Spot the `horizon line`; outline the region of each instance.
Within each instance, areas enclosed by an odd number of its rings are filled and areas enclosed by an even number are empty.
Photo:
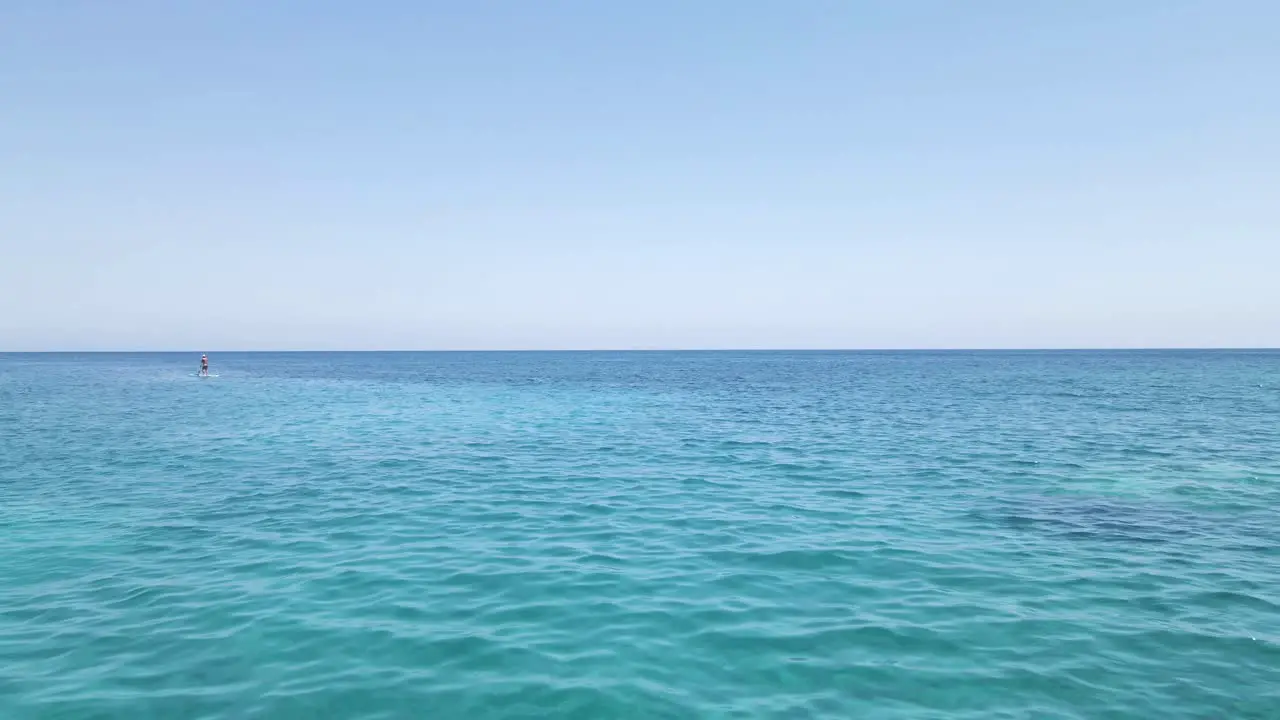
[[[0,349],[0,355],[114,354],[214,354],[363,353],[442,353],[672,353],[676,352],[771,353],[820,353],[824,352],[841,353],[980,352],[1088,352],[1243,351],[1264,352],[1280,350],[1280,346],[1202,346],[1090,347],[1073,347],[835,347],[778,347],[760,348],[742,347],[686,348],[678,347],[662,348],[449,348],[427,349],[384,348],[322,349],[291,348],[281,349],[218,349],[214,350],[166,349],[109,349],[7,350]]]

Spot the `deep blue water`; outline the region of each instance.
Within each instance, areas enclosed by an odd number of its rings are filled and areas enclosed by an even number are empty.
[[[816,353],[210,354],[214,378],[197,379],[195,355],[0,355],[0,718],[855,718],[1280,718],[1280,352]]]

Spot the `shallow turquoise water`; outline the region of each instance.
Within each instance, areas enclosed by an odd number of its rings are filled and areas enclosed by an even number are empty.
[[[0,719],[32,718],[1280,718],[1280,353],[1247,352],[1063,353],[212,354],[215,379],[192,378],[198,355],[0,355]]]

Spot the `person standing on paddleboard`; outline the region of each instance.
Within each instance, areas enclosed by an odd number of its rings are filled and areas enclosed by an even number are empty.
[[[207,355],[202,354],[201,361],[201,365],[200,374],[204,376],[208,376],[208,360]]]

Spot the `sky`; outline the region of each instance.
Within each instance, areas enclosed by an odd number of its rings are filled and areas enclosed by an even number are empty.
[[[418,1],[92,0],[0,1],[0,350],[877,348],[1278,347],[1280,341],[1280,4],[1266,0],[978,0]]]

